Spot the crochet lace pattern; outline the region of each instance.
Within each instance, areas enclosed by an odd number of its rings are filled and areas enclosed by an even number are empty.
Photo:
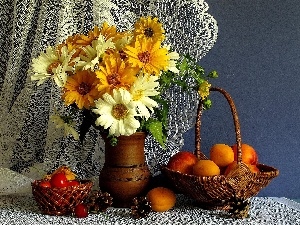
[[[65,0],[41,1],[16,0],[14,5],[6,1],[0,0],[1,6],[1,24],[5,24],[0,31],[1,35],[0,44],[1,51],[0,78],[0,167],[8,168],[34,178],[39,175],[36,171],[48,171],[62,164],[68,165],[83,178],[96,176],[102,167],[104,159],[104,143],[97,130],[91,127],[82,145],[70,137],[65,138],[62,132],[56,129],[54,124],[48,119],[53,113],[54,106],[61,109],[59,92],[49,82],[37,87],[30,80],[28,70],[32,59],[49,45],[55,45],[74,33],[85,33],[95,25],[101,24],[105,21],[112,25],[116,25],[120,30],[131,28],[138,17],[148,15],[156,16],[164,25],[166,32],[166,44],[171,44],[176,51],[181,54],[189,54],[194,58],[200,61],[214,45],[217,39],[218,31],[217,21],[208,12],[208,4],[203,0]],[[159,172],[159,165],[166,162],[169,157],[179,151],[184,142],[182,135],[194,125],[195,120],[197,100],[196,93],[190,93],[178,94],[178,88],[172,88],[164,95],[172,101],[169,116],[169,135],[167,140],[166,149],[162,149],[149,135],[146,140],[145,151],[148,164],[152,173],[155,174]],[[78,120],[83,119],[79,113]]]

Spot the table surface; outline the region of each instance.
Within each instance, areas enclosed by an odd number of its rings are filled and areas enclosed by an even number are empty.
[[[177,202],[174,208],[166,212],[161,213],[151,212],[147,217],[140,219],[133,219],[130,214],[130,209],[110,208],[104,213],[96,214],[91,214],[86,218],[79,219],[72,216],[51,216],[41,214],[32,196],[30,195],[6,195],[0,197],[0,225],[25,224],[37,225],[50,224],[92,224],[152,224],[150,225],[159,224],[199,224],[203,225],[210,224],[228,224],[232,225],[239,224],[258,224],[279,225],[283,224],[300,225],[300,203],[286,198],[274,198],[254,197],[250,199],[251,203],[251,207],[249,213],[249,217],[242,219],[236,219],[230,218],[223,211],[215,211],[205,210],[194,206],[192,200],[182,195],[177,195]]]

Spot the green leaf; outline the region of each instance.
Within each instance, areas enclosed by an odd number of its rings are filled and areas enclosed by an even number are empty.
[[[187,58],[185,57],[182,62],[179,66],[179,68],[178,69],[182,72],[186,72],[184,71],[188,70],[188,65]]]
[[[215,71],[211,71],[208,75],[208,77],[213,78],[218,78],[218,72],[214,70]]]
[[[172,86],[174,76],[173,73],[174,72],[168,71],[164,72],[163,72],[160,77],[159,81],[160,85],[160,89],[162,89],[159,91],[162,91],[166,89],[170,88],[171,84]]]
[[[113,136],[112,138],[111,136],[110,142],[111,146],[117,146],[118,140],[117,138]]]
[[[203,102],[204,109],[210,109],[212,105],[212,103],[210,99],[205,99]]]
[[[154,109],[154,113],[157,119],[162,122],[163,127],[165,128],[167,127],[168,119],[169,106],[167,101],[157,96],[154,96],[153,98],[158,104],[159,102],[160,107]]]
[[[165,148],[166,136],[164,134],[163,130],[163,126],[161,122],[157,120],[153,119],[150,119],[146,122],[148,122],[147,126],[148,130],[152,135],[157,142],[164,148]]]

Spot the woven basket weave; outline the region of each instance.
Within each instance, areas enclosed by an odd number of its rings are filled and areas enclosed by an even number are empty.
[[[84,180],[80,181],[80,185],[76,186],[70,186],[62,188],[43,187],[38,184],[42,181],[41,180],[37,180],[32,183],[32,193],[37,203],[39,208],[43,214],[52,215],[66,215],[71,214],[74,210],[75,206],[83,202],[85,198],[89,195],[93,185],[92,181]]]
[[[228,175],[208,176],[202,177],[180,173],[180,172],[169,169],[164,165],[161,169],[162,172],[178,190],[196,200],[199,206],[211,209],[222,209],[224,210],[229,209],[229,201],[233,198],[247,199],[258,194],[260,190],[268,185],[272,179],[278,176],[279,172],[277,169],[263,164],[258,164],[257,166],[261,172],[256,173],[252,173],[246,165],[242,161],[242,154],[241,147],[242,143],[241,138],[240,126],[235,105],[230,95],[224,90],[220,88],[214,87],[209,90],[220,92],[226,99],[230,106],[234,122],[237,148],[237,158],[238,160],[237,167],[231,171]],[[200,135],[201,119],[203,108],[202,102],[200,102],[198,106],[195,131],[195,142],[196,146],[195,153],[198,159],[208,159],[201,151],[200,146],[201,139]]]

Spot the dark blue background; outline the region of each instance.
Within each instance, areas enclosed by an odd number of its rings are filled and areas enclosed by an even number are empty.
[[[252,145],[258,153],[260,162],[280,169],[280,175],[272,181],[270,185],[260,192],[258,196],[283,196],[291,198],[300,198],[300,171],[299,167],[300,153],[300,103],[299,99],[300,79],[300,0],[205,0],[209,5],[209,12],[218,22],[219,32],[216,44],[206,56],[200,60],[200,64],[208,71],[215,69],[219,72],[219,78],[213,81],[214,85],[222,87],[230,93],[235,102],[240,120],[243,142]],[[231,145],[235,142],[235,137],[232,119],[226,100],[220,94],[213,92],[211,96],[213,103],[213,108],[204,113],[202,131],[202,150],[207,154],[211,146],[215,143],[227,143]],[[185,145],[182,149],[194,151],[194,128],[185,133]]]

